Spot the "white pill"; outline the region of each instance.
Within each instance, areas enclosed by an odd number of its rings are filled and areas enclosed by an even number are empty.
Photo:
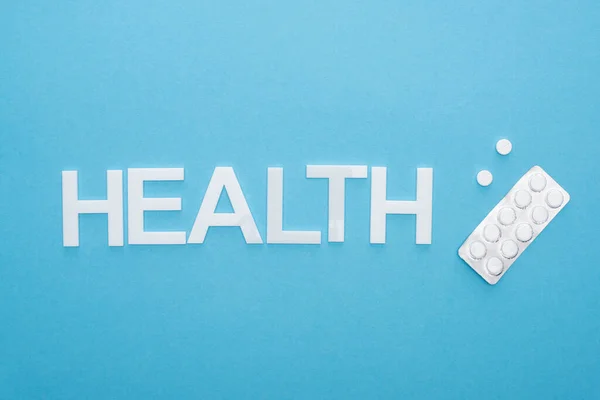
[[[514,209],[506,207],[501,209],[498,214],[498,219],[501,224],[505,226],[509,226],[509,225],[513,224],[516,219],[516,214],[514,210]]]
[[[486,241],[493,243],[497,242],[500,238],[501,236],[501,231],[500,229],[497,225],[493,224],[489,224],[484,227],[483,235]]]
[[[533,235],[533,229],[531,225],[527,223],[522,223],[524,224],[519,224],[515,232],[515,236],[519,241],[524,243],[529,241],[532,239]]]
[[[518,190],[515,194],[514,200],[515,204],[518,208],[524,209],[530,205],[532,200],[532,196],[531,195],[528,191],[524,190]]]
[[[552,208],[557,208],[561,206],[563,204],[564,198],[563,194],[558,190],[554,189],[549,192],[546,197],[546,203]]]
[[[548,220],[549,214],[547,210],[543,207],[541,206],[537,206],[533,209],[532,214],[532,218],[535,223],[539,225],[539,224],[543,224]]]
[[[476,241],[471,244],[469,249],[472,257],[475,259],[481,259],[486,256],[487,251],[485,246],[482,242],[478,241]]]
[[[544,190],[546,186],[546,180],[545,176],[539,173],[536,173],[530,178],[529,183],[530,188],[535,192],[540,192]]]
[[[512,143],[507,139],[500,139],[496,144],[496,149],[499,154],[504,156],[509,154],[512,150]]]
[[[509,239],[502,243],[501,248],[501,252],[504,257],[508,259],[511,259],[515,257],[518,253],[518,246],[516,242],[512,240]]]
[[[487,170],[481,170],[477,175],[477,181],[479,185],[484,186],[488,186],[492,183],[493,179],[493,176],[491,172]]]
[[[494,276],[497,276],[501,274],[504,268],[502,260],[496,257],[492,257],[487,261],[486,266],[486,268],[489,273]]]

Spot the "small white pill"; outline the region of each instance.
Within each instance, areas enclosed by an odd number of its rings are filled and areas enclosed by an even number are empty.
[[[500,139],[496,144],[496,149],[499,154],[504,156],[509,154],[512,150],[512,143],[507,139]]]
[[[494,276],[497,276],[501,274],[504,268],[502,260],[496,257],[492,257],[487,261],[486,266],[486,268],[489,273]]]
[[[522,223],[524,224],[519,224],[515,232],[515,236],[519,241],[524,243],[529,241],[532,239],[533,235],[533,229],[531,225],[527,223]]]
[[[493,224],[489,224],[484,227],[483,235],[486,241],[493,243],[497,242],[500,238],[501,236],[501,231],[500,229],[497,225]]]
[[[519,208],[524,209],[530,205],[532,200],[532,196],[531,195],[528,191],[524,190],[518,190],[515,195],[514,199],[515,205]]]
[[[529,183],[530,188],[535,192],[540,192],[544,190],[546,186],[547,182],[545,176],[539,173],[536,173],[530,178]]]
[[[492,182],[493,180],[493,176],[491,172],[487,170],[481,170],[477,175],[477,180],[478,184],[485,187],[485,186],[489,186]]]
[[[501,252],[504,257],[508,259],[511,259],[515,257],[518,253],[518,247],[517,243],[512,240],[509,239],[502,243],[501,248]]]
[[[487,251],[485,246],[482,242],[478,241],[476,241],[471,244],[469,249],[472,257],[475,259],[481,259],[486,256]]]
[[[539,225],[539,224],[543,224],[548,220],[549,214],[547,210],[544,207],[540,206],[535,206],[532,212],[532,218],[535,223]]]
[[[554,189],[547,194],[546,201],[546,203],[552,208],[556,208],[560,207],[563,204],[564,198],[563,194],[558,190]]]
[[[499,211],[498,218],[499,222],[504,226],[508,226],[514,223],[516,219],[516,214],[514,210],[514,209],[506,207],[507,208],[503,208]]]

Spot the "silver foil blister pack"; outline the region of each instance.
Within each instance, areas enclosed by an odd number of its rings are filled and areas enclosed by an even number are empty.
[[[540,166],[535,166],[523,175],[507,194],[491,211],[469,236],[459,249],[459,256],[484,279],[490,284],[496,284],[511,266],[570,200],[569,194],[551,177]]]

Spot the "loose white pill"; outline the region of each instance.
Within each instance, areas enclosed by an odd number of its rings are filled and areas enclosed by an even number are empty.
[[[487,251],[485,246],[482,242],[478,241],[474,241],[470,246],[470,250],[471,256],[475,259],[481,259],[486,256]]]
[[[489,186],[492,182],[493,180],[493,176],[491,172],[487,170],[481,170],[477,175],[477,180],[478,184],[485,187],[485,186]]]
[[[512,143],[507,139],[500,139],[496,144],[496,149],[499,154],[504,156],[509,154],[512,150]]]
[[[521,242],[525,243],[531,240],[533,236],[533,229],[531,225],[527,223],[523,223],[518,225],[516,230],[515,233],[516,238]]]
[[[486,241],[493,243],[497,242],[500,238],[501,236],[501,231],[500,229],[497,225],[493,224],[489,224],[484,227],[483,235]]]
[[[498,214],[498,219],[501,224],[505,226],[508,226],[514,223],[516,219],[516,212],[511,208],[506,207],[501,209]]]
[[[492,257],[487,261],[486,266],[486,268],[489,273],[494,276],[497,276],[501,274],[504,268],[502,260],[496,257]]]
[[[539,225],[539,224],[543,224],[548,220],[549,214],[547,209],[542,206],[535,206],[532,212],[532,218],[535,223]]]
[[[529,185],[531,189],[535,192],[540,192],[544,190],[546,186],[547,182],[545,176],[539,173],[536,173],[530,178]]]
[[[532,196],[531,195],[528,191],[524,190],[518,190],[515,194],[514,200],[515,204],[518,208],[524,209],[530,205],[532,200]]]
[[[501,248],[501,252],[504,257],[508,259],[511,259],[515,257],[518,253],[518,246],[516,242],[512,240],[509,239],[502,243]]]
[[[563,194],[558,190],[554,189],[547,194],[546,201],[546,203],[552,208],[556,208],[560,207],[563,204],[564,198]]]

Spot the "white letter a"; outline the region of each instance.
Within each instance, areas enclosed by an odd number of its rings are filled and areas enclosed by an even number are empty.
[[[252,244],[259,244],[263,242],[247,203],[234,171],[233,167],[216,167],[208,186],[193,227],[187,243],[203,243],[210,226],[239,226],[247,243]],[[225,189],[234,212],[232,213],[217,213],[215,212],[221,193]]]

